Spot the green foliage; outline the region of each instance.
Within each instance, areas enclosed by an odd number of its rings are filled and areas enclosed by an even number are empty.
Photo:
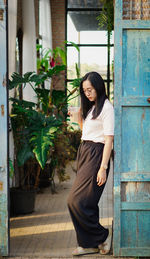
[[[35,91],[37,95],[39,102],[42,106],[42,109],[45,114],[47,114],[49,109],[49,103],[50,91],[48,89],[42,88],[36,88]]]
[[[43,169],[45,165],[47,160],[48,152],[50,146],[53,146],[53,140],[55,137],[57,131],[61,125],[63,121],[52,116],[47,117],[44,113],[34,110],[32,103],[26,101],[20,100],[13,98],[13,107],[11,116],[13,132],[14,132],[15,143],[17,144],[17,157],[18,165],[21,166],[30,158],[34,158],[34,153],[38,162]]]
[[[42,58],[37,58],[37,68],[39,71],[41,67],[45,69],[45,71],[48,71],[49,65],[49,54],[51,53],[51,49],[50,51],[49,49],[45,51],[45,54],[43,50],[42,52],[41,55],[42,53]],[[42,49],[42,44],[41,47]]]
[[[35,163],[36,160],[41,168],[44,169],[46,163],[50,158],[52,166],[57,169],[60,179],[64,177],[65,167],[66,163],[70,158],[74,151],[70,145],[68,145],[67,135],[66,131],[68,126],[66,122],[68,100],[79,87],[79,78],[74,81],[73,90],[67,97],[64,91],[54,89],[54,84],[59,79],[60,75],[66,68],[65,62],[66,56],[65,48],[58,47],[54,50],[43,50],[41,44],[36,47],[42,53],[42,57],[38,61],[38,73],[32,72],[28,72],[23,75],[16,73],[12,73],[12,78],[9,82],[9,89],[19,89],[23,84],[23,88],[27,86],[32,88],[37,98],[37,103],[27,101],[16,98],[10,98],[12,105],[12,110],[10,116],[12,124],[15,146],[15,153],[17,160],[17,164],[19,168],[31,168],[25,165]],[[21,178],[21,184],[24,185],[26,180],[29,184],[33,176],[31,172],[28,171],[24,176],[24,182]],[[50,79],[51,85],[50,89],[44,89],[44,82]],[[63,148],[61,153],[58,145],[62,145],[63,142]],[[63,151],[65,155],[63,160],[61,159],[63,156]],[[38,182],[36,178],[35,186]],[[50,54],[54,55],[51,58]],[[79,75],[79,69],[78,71],[78,77]],[[60,141],[60,135],[62,139]]]
[[[25,84],[31,81],[31,75],[33,75],[33,72],[28,72],[26,73],[22,76],[19,74],[15,72],[11,75],[12,79],[13,80],[9,80],[9,90],[13,89],[13,88],[18,86],[21,87],[23,83],[24,84]]]
[[[56,106],[59,111],[62,105],[66,105],[67,103],[66,101],[65,103],[66,96],[65,91],[60,90],[56,90],[54,89],[52,93],[52,103]]]
[[[47,70],[47,72],[43,72],[39,74],[37,74],[34,72],[28,72],[26,73],[22,76],[19,74],[15,72],[12,75],[12,80],[9,80],[9,90],[13,89],[14,88],[21,87],[22,83],[24,86],[24,87],[29,83],[33,89],[34,91],[35,89],[35,87],[42,84],[45,81],[53,77],[54,76],[58,75],[60,72],[65,70],[66,68],[66,66],[64,65],[59,65],[61,66],[56,65],[56,66],[52,68]]]
[[[20,142],[20,146],[17,151],[17,162],[19,167],[23,166],[26,162],[27,161],[31,158],[34,158],[34,155],[31,148],[29,144],[29,140],[28,140],[24,138],[23,141]]]
[[[36,158],[40,165],[42,169],[44,169],[47,159],[47,154],[50,148],[50,146],[54,146],[53,141],[53,140],[55,137],[55,135],[53,133],[57,132],[57,128],[56,127],[54,132],[51,127],[43,127],[43,128],[36,130],[38,131],[33,132],[33,137],[31,139],[31,143],[32,143],[34,147],[33,151],[36,157]]]
[[[48,77],[52,78],[52,76],[57,75],[62,71],[63,71],[67,68],[66,67],[65,65],[56,65],[56,66],[50,69],[49,69],[47,73]]]
[[[98,24],[100,28],[106,27],[109,34],[110,33],[111,33],[114,27],[114,13],[113,0],[100,0],[100,1],[103,5],[103,6],[102,10],[97,18],[98,22],[99,22]]]
[[[76,71],[77,78],[80,78],[80,71],[79,67],[77,63],[75,63]]]
[[[67,60],[66,55],[66,51],[60,47],[56,47],[53,51],[55,60],[57,57],[61,57],[63,64],[66,65],[67,63],[66,58]]]
[[[73,88],[79,88],[80,82],[81,82],[81,78],[76,78],[78,79],[74,79],[70,84],[71,84]]]
[[[64,45],[68,43],[70,44],[78,50],[76,51],[79,51],[79,47],[74,42],[66,41],[61,45],[63,46],[58,46],[54,49],[53,50],[49,49],[44,49],[41,47],[43,46],[38,44],[37,46],[37,50],[40,54],[40,56],[41,57],[37,58],[37,67],[38,71],[43,71],[48,72],[48,70],[51,66],[52,67],[50,62],[53,60],[56,66],[57,65],[62,65],[66,66],[67,64],[67,57],[66,53],[67,53],[66,49],[66,45]]]
[[[69,44],[76,48],[76,49],[79,53],[80,50],[77,44],[71,41],[65,41],[66,44]]]
[[[62,131],[55,140],[54,142],[55,144],[55,148],[52,154],[52,159],[54,167],[57,168],[57,173],[60,181],[64,181],[64,180],[68,179],[68,177],[65,173],[65,168],[67,163],[71,160],[75,159],[76,157],[78,147],[80,143],[81,133],[79,130],[74,132],[69,127],[69,129],[65,126],[67,125],[63,125]]]

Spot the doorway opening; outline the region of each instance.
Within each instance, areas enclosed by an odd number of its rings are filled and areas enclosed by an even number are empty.
[[[68,165],[68,169],[72,181],[59,184],[57,178],[56,181],[57,189],[58,193],[51,194],[50,188],[48,188],[43,193],[39,193],[36,202],[36,209],[34,214],[16,217],[11,218],[11,231],[10,254],[17,256],[34,256],[48,256],[48,255],[61,257],[62,256],[70,256],[73,249],[76,245],[75,234],[71,220],[66,207],[67,195],[75,176],[74,172],[72,170],[72,165]],[[76,76],[76,68],[72,64],[77,63],[80,73],[82,77],[85,73],[93,70],[99,72],[102,76],[105,82],[107,93],[110,99],[113,103],[113,43],[113,32],[111,38],[110,51],[108,51],[108,36],[106,28],[98,29],[98,22],[96,18],[102,10],[102,7],[99,1],[89,1],[94,3],[92,6],[84,1],[68,1],[66,4],[66,30],[67,50],[67,81],[68,89],[71,90],[71,86],[70,84]],[[113,174],[111,173],[100,204],[100,216],[102,225],[108,226],[112,224],[113,216],[113,206],[105,205],[109,203],[113,204],[112,197]],[[70,105],[74,107],[78,107],[80,103],[79,98],[76,98],[71,101]],[[73,42],[78,46],[80,51],[76,51],[69,42]],[[111,162],[111,172],[113,172],[113,162]]]

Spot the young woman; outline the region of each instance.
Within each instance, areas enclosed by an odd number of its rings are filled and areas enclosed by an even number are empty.
[[[79,246],[73,251],[72,255],[77,255],[95,253],[100,251],[101,254],[106,254],[109,252],[111,243],[111,232],[103,227],[99,222],[99,210],[98,203],[101,196],[108,176],[110,164],[109,160],[112,148],[114,129],[114,110],[106,95],[104,82],[101,76],[96,72],[88,72],[83,78],[80,85],[81,107],[80,111],[82,120],[79,121],[83,123],[82,134],[82,141],[79,147],[77,157],[77,175],[68,199],[68,206],[73,223],[76,231],[77,241]]]

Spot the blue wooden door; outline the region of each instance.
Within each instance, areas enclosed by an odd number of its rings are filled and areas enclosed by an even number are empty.
[[[114,98],[116,124],[115,125],[115,141],[114,146],[115,152],[114,175],[114,239],[113,243],[115,256],[150,256],[150,16],[149,11],[147,14],[147,8],[150,8],[150,3],[145,1],[140,0],[140,6],[139,1],[117,0],[115,2],[115,89]]]
[[[6,9],[5,2],[7,1],[1,0],[0,1],[0,255],[6,256],[8,253],[8,180],[7,159],[8,150],[7,123],[7,53],[7,49],[6,28]]]

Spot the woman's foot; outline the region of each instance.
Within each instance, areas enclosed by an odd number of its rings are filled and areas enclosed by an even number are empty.
[[[81,255],[90,254],[98,253],[99,251],[99,249],[97,248],[89,248],[77,247],[72,253],[73,256],[77,256]]]
[[[109,228],[109,233],[107,238],[103,243],[98,246],[100,251],[100,254],[104,255],[109,253],[110,251],[111,246],[112,234],[112,228]]]

